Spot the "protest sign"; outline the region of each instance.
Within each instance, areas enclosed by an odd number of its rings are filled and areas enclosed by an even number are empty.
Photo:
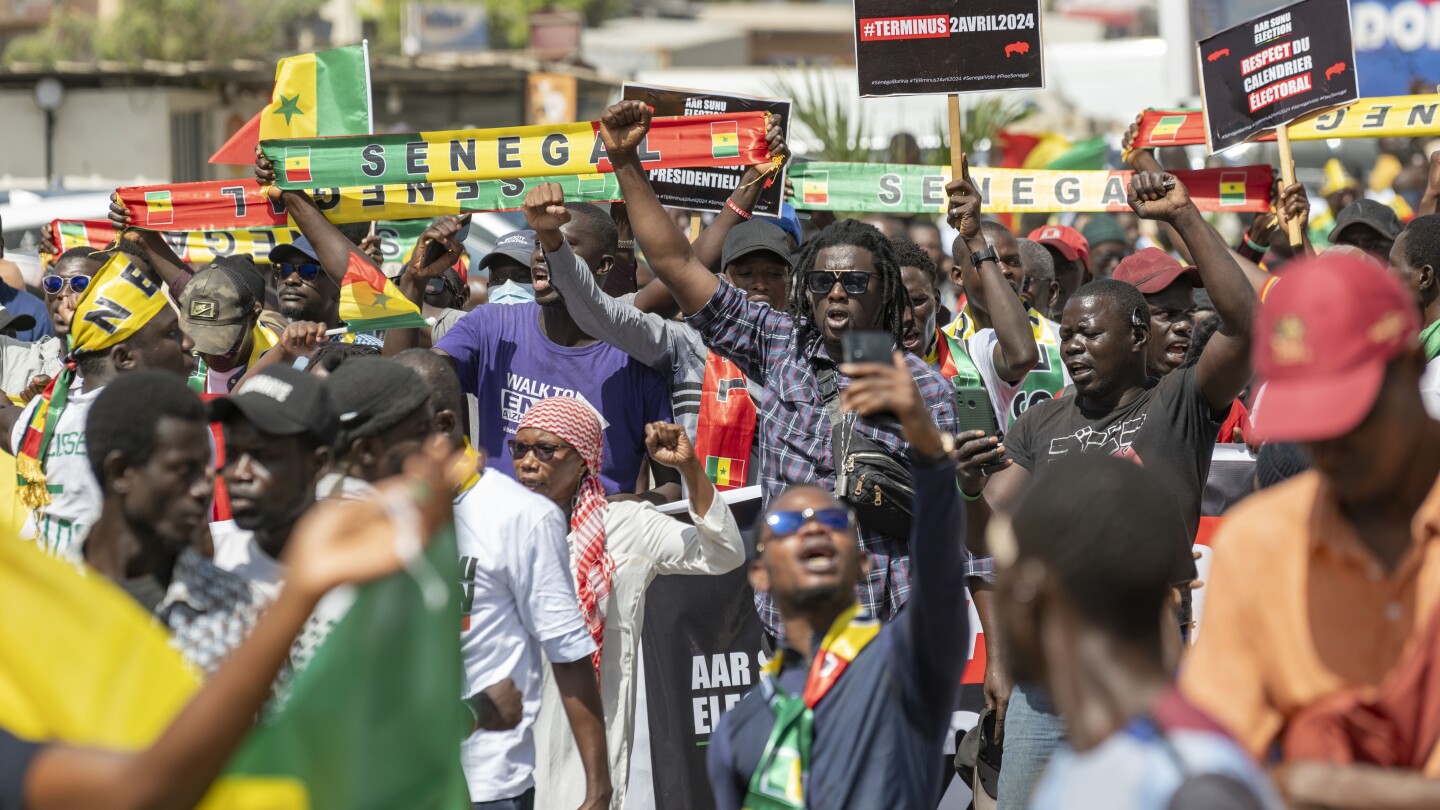
[[[1352,40],[1350,33],[1348,0],[1304,0],[1226,30],[1196,43],[1208,149],[1213,153],[1250,140],[1265,131],[1281,127],[1305,115],[1353,102],[1359,97]]]
[[[777,116],[788,134],[791,109],[791,100],[766,98],[628,83],[623,88],[623,100],[640,100],[653,108],[655,116],[688,116],[762,111]],[[744,166],[683,169],[653,169],[648,172],[652,186],[662,205],[698,211],[718,212],[723,209],[730,194],[738,185],[745,171]],[[751,213],[767,217],[780,217],[785,177],[783,173],[760,181],[766,185]]]
[[[925,0],[898,3],[893,0],[855,0],[856,26],[856,58],[860,95],[868,97],[899,95],[954,93],[1044,87],[1040,4],[1038,0],[972,0],[966,3]]]
[[[221,256],[246,256],[259,265],[269,264],[269,253],[275,246],[292,242],[302,234],[295,227],[254,227],[182,231],[162,231],[161,235],[182,261],[194,265],[204,265]],[[115,240],[116,232],[109,220],[54,220],[52,224],[53,245],[58,253],[80,245],[103,249]],[[429,221],[428,219],[377,222],[376,228],[385,261],[403,261],[410,253]]]
[[[288,189],[305,189],[315,186],[353,187],[380,184],[435,183],[603,173],[613,171],[595,121],[559,125],[291,139],[261,142],[261,148],[277,172],[277,186]],[[653,119],[650,130],[636,152],[646,169],[752,165],[768,161],[765,113],[741,112],[733,114]]]
[[[789,172],[796,195],[793,203],[797,209],[904,214],[944,214],[948,198],[944,190],[951,176],[949,167],[890,164],[868,164],[812,162],[795,164]],[[1110,212],[1128,211],[1127,190],[1132,171],[999,169],[971,168],[971,176],[983,198],[987,213]],[[1185,185],[1197,207],[1203,211],[1256,212],[1270,210],[1274,173],[1270,166],[1241,167],[1173,172]]]
[[[566,200],[599,203],[621,199],[618,183],[612,173],[432,184],[420,183],[338,188],[312,188],[306,190],[329,220],[336,223],[432,218],[447,214],[515,210],[522,207],[527,190],[547,181],[560,184]],[[155,230],[184,229],[204,230],[243,227],[279,227],[289,223],[282,203],[271,201],[254,180],[198,182],[116,189],[118,195],[130,210],[136,227]]]
[[[1305,117],[1290,124],[1287,128],[1291,141],[1309,141],[1333,139],[1398,137],[1407,138],[1440,136],[1440,94],[1364,98],[1346,106]],[[1205,127],[1201,110],[1146,110],[1142,114],[1133,148],[1193,145],[1205,143]],[[1272,141],[1276,139],[1275,132],[1266,132],[1257,137],[1256,141]]]

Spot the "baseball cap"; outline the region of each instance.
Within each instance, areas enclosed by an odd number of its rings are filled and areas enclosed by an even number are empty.
[[[782,202],[782,209],[781,216],[776,220],[776,224],[788,235],[792,237],[797,245],[803,242],[802,230],[797,211],[789,202]]]
[[[12,336],[17,332],[34,328],[36,324],[34,317],[28,314],[10,311],[0,304],[0,334]]]
[[[1369,226],[1385,238],[1394,241],[1401,234],[1403,227],[1395,212],[1388,206],[1374,200],[1360,199],[1342,209],[1336,218],[1336,225],[1327,238],[1335,244],[1344,231],[1359,225]]]
[[[1182,277],[1189,281],[1194,287],[1203,287],[1197,267],[1183,265],[1161,249],[1152,246],[1121,260],[1111,278],[1134,285],[1142,294],[1159,293]]]
[[[1079,260],[1085,270],[1089,271],[1089,243],[1081,233],[1072,227],[1056,225],[1046,225],[1031,232],[1027,238],[1037,243],[1055,248],[1069,261]]]
[[[189,280],[179,296],[179,314],[182,330],[194,343],[196,351],[203,355],[219,355],[227,353],[239,343],[248,325],[247,320],[259,300],[255,293],[255,285],[240,271],[217,260],[204,267]]]
[[[726,236],[722,249],[722,268],[727,268],[731,263],[758,252],[768,252],[773,254],[788,267],[793,269],[793,262],[785,233],[780,227],[767,221],[757,220],[749,220],[733,227]]]
[[[429,398],[429,389],[414,370],[391,359],[370,356],[350,358],[333,371],[325,380],[339,413],[342,441],[348,443],[359,438],[376,435],[400,423],[416,411]]]
[[[339,427],[337,408],[323,381],[287,365],[279,364],[264,369],[241,383],[231,395],[213,400],[209,405],[210,420],[223,423],[240,415],[269,436],[289,436],[307,433],[327,446],[334,443]]]
[[[293,264],[306,263],[319,263],[318,254],[308,238],[302,236],[297,238],[291,243],[278,245],[270,251],[269,258],[272,263],[289,263]]]
[[[1251,410],[1252,435],[1261,441],[1300,442],[1332,439],[1351,431],[1362,422],[1376,402],[1390,361],[1402,353],[1419,332],[1419,316],[1412,295],[1392,273],[1377,263],[1342,255],[1318,257],[1289,264],[1280,277],[1295,275],[1297,282],[1276,284],[1262,304],[1255,327],[1252,354],[1257,376],[1265,382]]]
[[[1123,228],[1114,216],[1107,214],[1098,214],[1091,217],[1082,230],[1082,235],[1089,245],[1094,245],[1106,242],[1118,242],[1128,244],[1129,241]]]
[[[510,258],[528,267],[536,245],[535,230],[521,230],[506,234],[499,239],[494,248],[481,259],[477,267],[480,270],[488,270],[493,262],[495,257],[502,256]]]

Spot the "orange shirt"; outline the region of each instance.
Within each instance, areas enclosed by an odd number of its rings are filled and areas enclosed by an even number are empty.
[[[1395,569],[1387,573],[1378,558],[1360,543],[1353,526],[1342,516],[1320,475],[1311,471],[1246,499],[1231,510],[1213,540],[1214,556],[1196,645],[1183,664],[1180,685],[1186,697],[1224,726],[1261,761],[1291,716],[1314,700],[1343,688],[1378,685],[1430,617],[1440,596],[1440,480],[1433,487],[1412,522],[1413,545]],[[1440,776],[1440,757],[1432,753],[1424,773]]]

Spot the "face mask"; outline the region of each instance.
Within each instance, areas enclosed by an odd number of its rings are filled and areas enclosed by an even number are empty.
[[[532,284],[523,284],[512,281],[506,281],[505,283],[489,291],[488,302],[494,304],[511,304],[527,302],[532,302],[536,299]]]

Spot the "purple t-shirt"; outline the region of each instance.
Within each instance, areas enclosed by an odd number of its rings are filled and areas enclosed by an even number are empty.
[[[555,396],[571,396],[585,400],[599,412],[605,423],[601,479],[608,494],[634,491],[645,449],[645,425],[653,421],[672,421],[669,387],[655,371],[632,359],[629,355],[600,341],[581,348],[562,347],[545,337],[539,327],[539,305],[532,302],[506,305],[482,305],[459,319],[435,347],[454,358],[462,389],[476,396],[480,407],[478,433],[494,466],[515,477],[507,445],[525,412],[537,401]]]

